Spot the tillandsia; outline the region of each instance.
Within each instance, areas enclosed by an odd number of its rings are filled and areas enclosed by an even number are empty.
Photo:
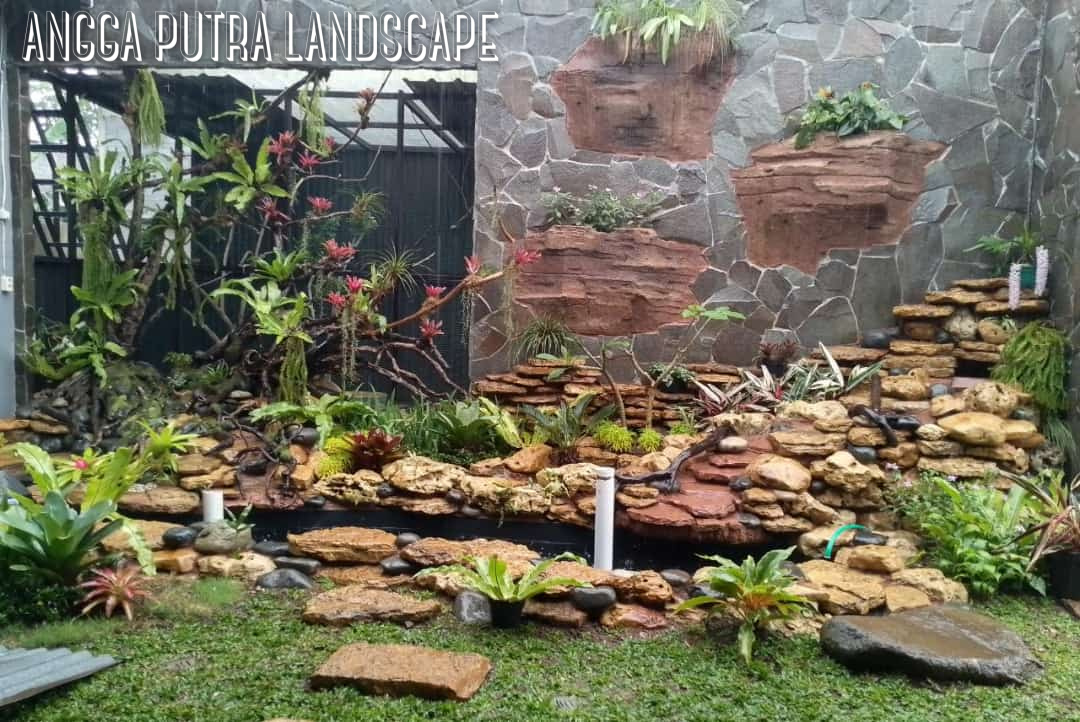
[[[1044,296],[1047,290],[1050,267],[1050,259],[1048,247],[1040,246],[1036,250],[1036,255],[1035,286],[1034,291],[1036,296]]]
[[[1022,277],[1023,265],[1019,263],[1014,263],[1009,267],[1008,282],[1008,303],[1010,310],[1017,310],[1020,306],[1022,291]]]

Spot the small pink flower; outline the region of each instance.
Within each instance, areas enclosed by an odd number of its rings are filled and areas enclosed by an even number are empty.
[[[427,299],[432,300],[437,300],[447,291],[446,287],[427,285],[425,289]]]
[[[303,152],[297,160],[298,165],[305,172],[311,172],[321,164],[322,160],[317,156],[307,151]]]
[[[540,260],[542,254],[538,251],[533,251],[522,248],[515,251],[514,256],[514,264],[519,267],[530,265]]]
[[[85,471],[89,469],[89,464],[84,458],[79,458],[74,460],[73,464],[74,468],[80,471]]]
[[[268,148],[270,153],[276,156],[279,164],[288,156],[292,153],[296,140],[296,134],[292,131],[284,131],[271,141]]]
[[[444,335],[444,331],[442,330],[443,322],[426,319],[420,323],[420,329],[422,337],[429,341],[433,340],[436,336]]]
[[[469,275],[475,275],[479,273],[482,267],[480,259],[477,255],[466,257],[465,264],[466,269]]]
[[[333,202],[324,197],[314,196],[316,197],[309,197],[308,202],[313,214],[318,215],[324,215],[330,212],[333,207]]]
[[[354,276],[350,276],[346,278],[346,285],[350,294],[355,295],[359,293],[363,290],[365,283],[364,279]]]
[[[326,300],[331,306],[340,311],[340,310],[344,309],[348,302],[348,299],[342,294],[334,292],[329,294]]]
[[[337,143],[335,139],[329,136],[325,136],[323,144],[324,148],[323,149],[326,154],[331,154],[335,151],[337,147]]]
[[[353,247],[339,245],[334,239],[330,239],[323,244],[326,256],[330,261],[337,263],[346,263],[354,257],[356,251]]]

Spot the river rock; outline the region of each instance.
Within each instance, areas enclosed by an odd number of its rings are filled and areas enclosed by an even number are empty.
[[[456,653],[408,645],[379,645],[356,643],[338,649],[310,678],[311,689],[323,689],[343,686],[357,688],[373,694],[395,696],[413,695],[426,698],[465,701],[472,697],[485,682],[492,667],[490,661],[481,655]]]
[[[280,568],[259,576],[256,580],[255,586],[260,589],[274,590],[279,589],[302,589],[309,590],[314,588],[314,582],[305,574],[295,569],[287,568]]]
[[[570,600],[577,608],[584,612],[592,619],[599,619],[601,615],[617,602],[617,593],[611,586],[595,586],[593,587],[581,587],[570,590]]]
[[[212,523],[200,530],[193,544],[195,550],[202,554],[213,555],[232,555],[250,549],[254,544],[251,528],[239,528],[231,525],[226,521]]]
[[[821,632],[822,647],[828,655],[854,669],[905,673],[913,676],[945,681],[959,681],[990,685],[1021,684],[1031,680],[1041,672],[1042,667],[1019,635],[990,618],[969,610],[955,607],[929,607],[881,617],[836,617],[827,622]]]
[[[288,569],[295,570],[309,577],[313,577],[318,573],[322,566],[318,560],[303,557],[279,556],[274,558],[275,563],[279,569]]]

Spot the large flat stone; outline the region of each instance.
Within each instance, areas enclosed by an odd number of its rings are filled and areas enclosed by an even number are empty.
[[[424,621],[438,615],[443,610],[438,601],[424,600],[390,591],[353,585],[334,589],[320,594],[311,599],[305,607],[302,617],[305,622],[329,626],[347,626],[354,623],[373,622],[392,622],[402,624],[410,624]]]
[[[300,534],[291,534],[287,536],[291,551],[294,555],[314,558],[324,562],[335,563],[348,563],[375,564],[396,553],[395,535],[380,530],[357,527],[337,527]]]
[[[490,660],[478,654],[464,654],[406,645],[381,645],[358,643],[339,648],[312,676],[310,682],[312,689],[323,689],[343,686],[354,687],[374,694],[396,696],[413,695],[427,698],[463,701],[470,699],[484,683],[492,667]]]
[[[907,611],[883,617],[836,617],[826,623],[821,632],[822,645],[826,653],[853,669],[899,672],[937,680],[962,681],[993,685],[1026,683],[1040,673],[1041,665],[1018,635],[990,618],[963,608],[940,606]]]

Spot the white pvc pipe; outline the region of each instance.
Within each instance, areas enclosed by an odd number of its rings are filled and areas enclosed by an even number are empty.
[[[224,493],[220,490],[204,490],[201,492],[202,498],[203,521],[209,523],[218,522],[224,520]]]
[[[607,467],[597,467],[595,518],[594,523],[594,569],[609,571],[613,569],[613,545],[615,502],[615,486],[614,469]]]

